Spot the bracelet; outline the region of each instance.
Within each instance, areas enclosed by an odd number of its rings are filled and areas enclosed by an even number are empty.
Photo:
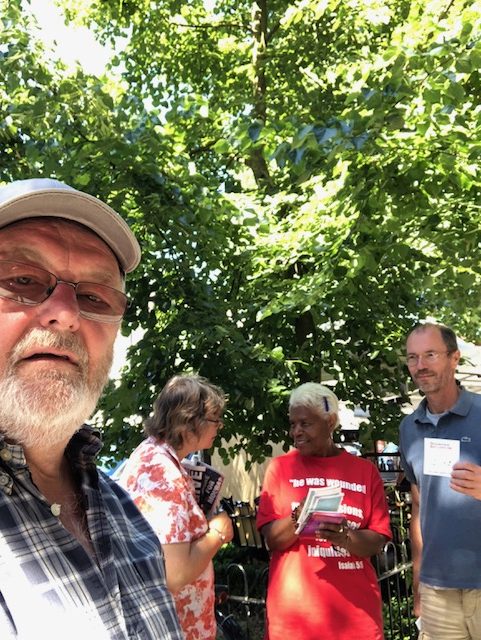
[[[215,532],[219,538],[223,543],[225,543],[227,539],[225,535],[221,531],[214,527],[209,527],[207,533],[210,532]]]

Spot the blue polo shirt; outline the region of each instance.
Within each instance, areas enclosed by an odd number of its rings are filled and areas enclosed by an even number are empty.
[[[446,414],[441,416],[437,425],[433,425],[426,414],[426,400],[424,399],[413,413],[402,420],[400,427],[400,448],[402,465],[408,480],[418,486],[420,493],[420,518],[423,546],[420,581],[430,586],[446,588],[481,589],[481,501],[452,490],[449,485],[451,478],[424,474],[424,438],[439,438],[457,440],[460,444],[460,461],[471,462],[481,466],[481,396],[462,389],[457,402]]]

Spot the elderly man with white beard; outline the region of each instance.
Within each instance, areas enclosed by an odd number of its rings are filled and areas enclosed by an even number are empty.
[[[179,640],[183,637],[166,583],[163,558],[158,539],[125,492],[94,466],[101,444],[97,434],[83,423],[92,415],[108,377],[116,334],[127,305],[124,278],[140,261],[140,247],[125,221],[102,201],[52,179],[28,179],[0,187],[0,638],[64,640],[68,637],[95,640]]]

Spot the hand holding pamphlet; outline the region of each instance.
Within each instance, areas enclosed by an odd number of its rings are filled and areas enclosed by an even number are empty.
[[[322,488],[310,488],[299,516],[297,522],[295,533],[301,537],[308,537],[315,538],[316,530],[324,524],[340,524],[344,519],[344,514],[338,511],[342,502],[343,493],[339,487],[324,487]]]
[[[224,478],[222,474],[206,463],[195,458],[191,459],[182,459],[182,465],[189,474],[193,481],[197,502],[208,519],[213,516],[220,501],[220,492]]]

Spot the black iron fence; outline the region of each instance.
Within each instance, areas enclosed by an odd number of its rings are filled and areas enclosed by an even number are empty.
[[[235,533],[234,544],[224,552],[216,562],[216,581],[225,584],[228,596],[223,606],[223,615],[235,618],[243,630],[239,640],[262,640],[264,631],[265,603],[268,573],[268,553],[262,538],[255,526],[255,507],[247,503],[231,503],[226,505],[233,521]],[[385,640],[415,640],[418,635],[412,613],[412,567],[409,536],[409,524],[411,500],[409,492],[399,490],[396,486],[386,486],[386,494],[389,507],[393,536],[393,540],[386,544],[382,552],[372,559],[377,575],[382,597],[385,636]]]

